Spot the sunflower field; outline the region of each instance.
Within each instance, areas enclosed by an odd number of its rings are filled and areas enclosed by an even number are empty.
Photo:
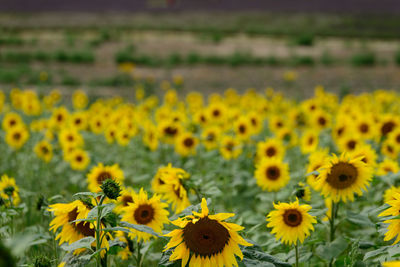
[[[400,95],[392,91],[378,90],[374,92],[340,97],[317,85],[313,97],[297,101],[269,88],[264,91],[249,90],[241,94],[232,89],[206,96],[194,91],[181,96],[177,90],[183,81],[177,79],[162,95],[152,94],[142,88],[137,89],[135,102],[118,96],[98,98],[89,96],[82,90],[75,90],[71,96],[62,94],[59,90],[46,91],[13,88],[9,93],[0,93],[1,126],[0,191],[0,266],[158,266],[162,267],[185,266],[221,267],[228,266],[399,266],[400,250],[400,171],[398,157],[400,150]]]

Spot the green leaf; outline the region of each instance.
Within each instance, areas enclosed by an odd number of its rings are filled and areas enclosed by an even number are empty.
[[[157,233],[150,227],[145,225],[141,225],[133,224],[123,221],[122,220],[119,224],[122,226],[130,228],[132,228],[138,231],[147,233],[157,237],[160,237],[165,238]]]
[[[357,225],[362,226],[371,227],[375,227],[375,224],[366,216],[348,211],[347,214],[346,219],[350,222]]]
[[[158,265],[158,267],[181,267],[181,260],[173,261],[169,261],[170,256],[171,256],[173,250],[171,248],[163,253]]]
[[[102,229],[102,231],[107,232],[121,231],[123,232],[130,233],[132,232],[128,229],[123,227],[110,227]]]
[[[258,245],[252,245],[254,246],[246,247],[242,247],[242,252],[244,256],[243,261],[239,264],[242,266],[248,267],[261,266],[267,266],[284,267],[288,267],[292,266],[288,263],[284,262],[277,258],[269,254],[264,252]]]
[[[363,260],[365,261],[369,259],[377,257],[383,254],[386,254],[386,252],[390,246],[386,246],[382,247],[376,250],[370,251],[366,253],[365,254]]]
[[[326,260],[329,261],[332,259],[336,258],[344,251],[345,251],[348,245],[347,241],[343,238],[339,237],[332,242],[325,245],[321,245],[317,247],[316,251],[317,255]]]
[[[327,210],[328,212],[328,208],[325,208],[321,209],[313,209],[308,213],[312,216],[318,217],[323,215],[326,214]]]
[[[98,193],[88,192],[79,192],[73,195],[73,197],[89,196],[95,198],[100,195]]]
[[[60,247],[66,251],[73,251],[80,248],[84,248],[91,249],[91,245],[95,240],[95,238],[91,236],[89,236],[81,239],[69,245],[63,245]]]
[[[89,263],[91,258],[89,254],[78,255],[74,255],[73,252],[69,252],[63,257],[62,262],[64,262],[67,264],[64,266],[73,267],[86,267]],[[88,256],[90,257],[87,257]]]
[[[111,203],[107,203],[109,204],[105,204],[99,207],[100,208],[102,208],[102,210],[100,219],[104,218],[106,216],[112,212],[115,206],[115,204]]]

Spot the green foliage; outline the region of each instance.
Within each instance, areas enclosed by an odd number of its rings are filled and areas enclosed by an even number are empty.
[[[351,63],[352,65],[357,67],[364,66],[372,66],[376,64],[376,58],[374,53],[369,51],[363,51],[365,52],[360,52],[356,54],[353,55],[351,59]]]

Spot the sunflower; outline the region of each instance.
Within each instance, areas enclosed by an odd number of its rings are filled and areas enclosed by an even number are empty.
[[[114,211],[119,214],[122,213],[123,209],[123,208],[127,207],[129,203],[133,203],[134,196],[136,195],[136,194],[133,189],[134,188],[128,187],[127,188],[123,188],[121,192],[119,198],[118,196],[117,201]]]
[[[102,133],[104,131],[106,124],[106,120],[103,116],[99,115],[95,115],[90,118],[89,123],[90,129],[93,133],[98,134]]]
[[[381,148],[381,153],[386,156],[392,159],[397,159],[400,150],[400,146],[396,145],[398,144],[396,143],[390,139],[387,139],[382,143]]]
[[[388,241],[393,239],[397,236],[398,237],[394,240],[393,245],[399,242],[400,240],[400,219],[395,218],[393,219],[388,219],[383,222],[389,224],[388,229],[388,230],[385,234],[385,236],[384,241]],[[379,217],[386,216],[399,216],[400,214],[400,193],[395,192],[392,196],[392,199],[384,203],[389,205],[390,207],[385,210],[378,215]]]
[[[263,142],[261,142],[257,143],[257,148],[256,157],[257,159],[268,158],[278,158],[283,159],[285,154],[285,149],[283,144],[281,140],[274,138],[270,138]]]
[[[121,220],[134,224],[145,225],[151,227],[156,233],[162,233],[163,225],[169,222],[168,217],[169,213],[166,209],[167,205],[166,203],[161,202],[159,195],[155,194],[152,198],[148,199],[147,193],[141,188],[139,193],[134,196],[132,203],[128,203],[127,207],[123,208],[123,215]],[[129,229],[132,231],[129,235],[133,240],[136,236],[139,242],[142,240],[145,242],[149,240],[153,235],[146,233],[138,231],[134,229]]]
[[[172,184],[177,182],[180,180],[184,179],[188,179],[190,175],[184,170],[180,168],[172,167],[171,163],[170,163],[166,166],[160,167],[157,172],[152,181],[152,190],[157,193],[161,193],[163,191],[162,188],[166,183]]]
[[[237,137],[242,140],[248,140],[251,134],[252,134],[251,127],[251,123],[248,119],[247,117],[241,116],[235,121],[234,126],[234,130],[236,134]]]
[[[355,123],[355,129],[360,137],[364,139],[373,139],[376,135],[376,127],[374,127],[374,122],[375,121],[371,120],[372,115],[370,114],[366,114],[364,115],[359,115]]]
[[[361,144],[357,146],[356,149],[349,153],[350,156],[354,158],[361,157],[362,157],[362,161],[366,163],[368,165],[372,167],[374,167],[376,166],[376,162],[377,156],[376,151],[368,144]]]
[[[5,137],[7,144],[11,147],[15,149],[20,149],[27,141],[29,137],[29,133],[25,126],[21,125],[12,128],[7,131]]]
[[[123,260],[128,260],[129,258],[132,254],[134,250],[133,249],[133,244],[131,240],[129,240],[126,233],[121,231],[116,231],[116,236],[119,240],[120,241],[126,245],[125,248],[124,248],[118,252],[117,256],[121,258]]]
[[[383,161],[378,164],[378,168],[376,174],[376,175],[381,176],[386,175],[390,173],[398,173],[400,170],[399,164],[398,164],[397,160],[394,160],[386,158]]]
[[[19,114],[12,112],[8,112],[4,117],[2,122],[2,126],[3,130],[7,131],[12,128],[24,124],[22,119]]]
[[[4,174],[1,178],[0,181],[0,197],[4,200],[8,200],[7,204],[5,205],[9,205],[11,201],[13,206],[20,204],[19,188],[16,184],[15,179]]]
[[[218,143],[221,133],[221,131],[219,127],[214,127],[216,126],[212,127],[207,127],[207,128],[203,130],[201,137],[202,137],[202,142],[208,151],[216,148],[218,147]]]
[[[311,192],[310,187],[301,182],[300,181],[296,187],[295,194],[295,196],[299,199],[301,199],[305,201],[310,201],[311,199]]]
[[[88,214],[91,209],[85,204],[81,200],[76,200],[70,203],[59,203],[50,205],[48,210],[53,213],[55,217],[50,223],[50,230],[55,232],[61,227],[61,231],[56,235],[56,240],[59,240],[59,244],[67,243],[70,244],[79,240],[86,237],[95,237],[95,232],[94,225],[88,222],[84,221],[77,221],[75,220],[86,219]],[[102,238],[102,242],[101,247],[108,249],[109,245],[107,239],[108,238]],[[86,250],[84,249],[78,249],[73,252],[76,253],[80,253]],[[93,242],[91,246],[95,246],[95,242]],[[101,253],[105,255],[105,251]]]
[[[118,164],[115,164],[111,166],[104,166],[103,163],[99,163],[98,165],[93,167],[87,175],[87,177],[88,189],[92,192],[100,192],[101,190],[100,186],[102,185],[104,181],[108,179],[112,179],[121,185],[124,179],[124,174],[122,170],[120,168]]]
[[[263,123],[262,118],[258,113],[253,111],[254,112],[250,112],[247,116],[250,122],[250,130],[252,134],[256,134],[260,133],[263,127]]]
[[[106,139],[109,144],[111,144],[115,141],[118,130],[118,128],[115,124],[111,124],[107,127],[106,128],[104,134]]]
[[[191,155],[195,155],[196,153],[196,148],[198,143],[198,139],[194,137],[191,133],[187,132],[188,133],[183,133],[179,135],[176,139],[175,148],[176,153],[184,157]]]
[[[53,153],[52,145],[47,141],[46,140],[42,140],[35,145],[34,150],[34,151],[38,157],[46,162],[48,162],[52,159]]]
[[[145,128],[142,140],[143,140],[143,143],[152,151],[153,151],[157,150],[159,143],[157,130],[155,126],[151,124],[150,127],[148,124]]]
[[[317,178],[316,185],[317,190],[321,192],[325,197],[330,197],[334,202],[338,202],[341,200],[345,202],[354,200],[354,192],[362,196],[362,189],[366,190],[366,186],[368,186],[372,178],[372,168],[362,161],[362,157],[352,158],[344,153],[338,158],[335,154],[330,158],[328,163],[322,167],[320,173]]]
[[[82,170],[86,169],[86,168],[90,162],[90,160],[89,156],[87,152],[81,149],[72,149],[71,153],[70,151],[69,159],[70,165],[73,170]]]
[[[383,262],[382,265],[384,267],[399,267],[400,265],[400,261],[391,261],[389,262]]]
[[[317,149],[319,140],[319,132],[314,130],[309,130],[304,132],[300,140],[300,147],[303,154],[306,154],[314,152]]]
[[[86,130],[88,126],[88,120],[86,112],[80,111],[82,112],[76,112],[70,115],[72,116],[69,117],[70,123],[70,124],[78,130]]]
[[[330,127],[331,121],[331,119],[328,113],[320,109],[319,109],[311,114],[311,123],[314,129],[321,130]]]
[[[220,145],[220,152],[223,157],[228,160],[237,158],[242,152],[242,149],[239,141],[236,139],[230,136],[226,136],[222,137]]]
[[[351,152],[355,150],[357,146],[363,144],[363,142],[361,138],[355,133],[357,132],[353,132],[343,136],[337,140],[337,144],[341,152]]]
[[[53,111],[51,119],[51,125],[52,125],[56,128],[60,128],[67,122],[69,114],[68,115],[68,110],[64,107],[59,107]]]
[[[391,132],[397,128],[400,124],[400,119],[397,117],[391,114],[384,114],[380,120],[380,124],[379,128],[381,137],[385,137]]]
[[[277,158],[263,158],[260,162],[256,167],[255,173],[255,177],[259,186],[264,190],[273,191],[277,191],[287,185],[290,179],[288,168],[288,163],[283,163],[281,159]]]
[[[166,180],[166,183],[162,186],[160,188],[160,193],[162,194],[162,198],[172,205],[172,209],[174,210],[176,214],[178,214],[184,210],[186,208],[191,205],[187,195],[187,192],[182,183],[180,179],[178,180],[173,182],[170,180]]]
[[[59,142],[62,147],[79,147],[83,145],[84,141],[82,136],[81,135],[76,129],[68,127],[64,127],[60,130],[59,137]]]
[[[180,228],[176,229],[164,236],[171,237],[169,242],[165,247],[164,251],[174,247],[174,250],[169,259],[170,261],[181,260],[181,266],[185,267],[189,261],[189,266],[211,266],[215,267],[232,266],[237,266],[236,255],[242,260],[243,255],[240,249],[239,245],[246,246],[253,246],[243,239],[237,232],[245,228],[233,223],[223,221],[235,215],[232,213],[221,213],[210,216],[206,201],[203,197],[201,204],[202,209],[201,213],[193,212],[193,215],[189,215],[171,222]]]
[[[75,109],[83,109],[87,106],[88,102],[88,98],[85,92],[81,90],[75,90],[72,96],[73,105]]]
[[[310,231],[314,230],[313,224],[317,223],[315,216],[311,216],[308,212],[312,207],[309,205],[299,205],[298,199],[294,202],[288,203],[283,203],[273,204],[275,209],[268,214],[266,221],[269,222],[266,227],[272,228],[271,233],[276,235],[276,239],[279,240],[285,244],[291,245],[292,244],[296,244],[298,240],[302,243],[306,237],[310,235]]]
[[[227,114],[228,111],[226,106],[222,103],[220,102],[216,102],[212,104],[207,108],[207,114],[209,114],[205,117],[209,118],[210,121],[214,123],[220,123],[226,118]]]
[[[122,146],[126,146],[130,143],[131,137],[131,136],[128,130],[126,129],[120,129],[116,134],[116,140],[118,144]]]
[[[395,200],[394,196],[396,193],[400,193],[400,187],[391,186],[390,188],[385,190],[383,197],[385,203],[392,200]]]
[[[175,142],[175,138],[180,135],[183,130],[182,126],[178,123],[165,121],[163,122],[162,122],[158,125],[158,129],[160,136],[165,143],[172,144]]]

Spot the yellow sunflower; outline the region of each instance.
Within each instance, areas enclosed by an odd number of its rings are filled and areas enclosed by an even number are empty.
[[[378,168],[376,174],[376,175],[381,176],[386,175],[390,173],[398,173],[400,170],[399,164],[398,164],[397,160],[394,160],[386,158],[383,161],[378,164]]]
[[[50,223],[50,230],[55,232],[61,227],[61,231],[56,235],[56,240],[59,240],[59,244],[67,243],[70,244],[79,240],[85,237],[95,237],[95,232],[94,225],[88,222],[83,221],[73,222],[73,221],[87,218],[87,216],[91,209],[85,204],[81,200],[76,200],[70,203],[59,203],[50,205],[48,210],[53,213],[55,217]],[[102,243],[100,247],[108,249],[109,245],[107,239],[108,238],[102,238]],[[77,254],[85,251],[85,249],[78,249],[73,252]],[[96,246],[94,241],[91,246]]]
[[[396,236],[396,238],[393,243],[393,245],[399,242],[400,240],[400,219],[388,219],[390,220],[386,220],[383,222],[389,224],[388,226],[388,230],[385,234],[385,236],[384,241],[388,241],[394,239]],[[399,216],[400,214],[400,193],[395,192],[392,196],[392,200],[390,200],[385,203],[391,206],[384,211],[382,212],[377,216],[383,217],[381,216]]]
[[[283,162],[278,158],[264,158],[257,164],[255,172],[255,177],[259,186],[264,190],[273,191],[277,191],[287,185],[290,179],[288,168],[288,164]]]
[[[319,150],[312,153],[309,157],[309,164],[308,164],[306,173],[310,173],[315,171],[319,171],[320,168],[325,165],[328,158],[328,154],[326,150]],[[316,189],[317,179],[318,175],[314,174],[307,176],[307,182],[314,190],[318,190]]]
[[[34,150],[34,151],[38,157],[46,162],[49,162],[52,158],[53,154],[53,150],[52,146],[48,141],[44,140],[42,140],[35,145]]]
[[[161,234],[163,227],[163,225],[169,223],[168,217],[169,213],[166,208],[168,204],[161,202],[159,195],[155,194],[152,198],[148,199],[147,193],[141,187],[139,194],[135,195],[132,203],[128,203],[128,206],[123,209],[123,215],[121,220],[133,224],[145,225],[150,227],[156,232]],[[129,229],[133,232],[129,234],[129,237],[134,239],[136,236],[139,242],[142,240],[146,242],[153,236],[147,233],[138,231],[134,229]]]
[[[70,123],[70,124],[78,130],[86,130],[88,126],[88,120],[86,112],[80,111],[82,112],[76,112],[70,115],[72,116],[69,117]]]
[[[311,191],[309,187],[310,186],[308,186],[302,182],[299,182],[296,188],[295,195],[298,199],[301,199],[305,201],[310,201],[311,199]]]
[[[12,128],[7,131],[5,137],[7,144],[11,147],[15,149],[20,149],[27,141],[29,137],[29,133],[25,126],[21,125]]]
[[[361,157],[356,158],[352,158],[344,153],[338,158],[336,155],[330,156],[329,162],[321,168],[320,173],[317,178],[316,187],[325,197],[330,197],[334,202],[338,202],[341,200],[345,202],[354,200],[354,193],[362,196],[362,189],[366,190],[366,186],[368,186],[372,178],[372,169],[367,164],[363,162]]]
[[[313,224],[317,223],[315,216],[311,216],[308,212],[312,207],[309,205],[299,205],[298,199],[294,202],[288,203],[282,203],[274,204],[275,210],[271,211],[267,216],[267,221],[269,222],[266,227],[272,228],[271,234],[275,234],[277,240],[281,240],[285,244],[291,245],[292,244],[296,244],[298,240],[302,243],[306,237],[310,235],[310,231],[314,230]]]
[[[359,144],[361,145],[357,145],[355,149],[351,152],[349,154],[350,157],[355,158],[362,157],[362,161],[368,165],[372,167],[375,167],[376,163],[377,155],[375,151],[370,145],[366,144]]]
[[[253,246],[243,239],[237,232],[243,230],[244,228],[234,223],[230,223],[223,221],[235,215],[232,213],[221,213],[210,216],[206,201],[203,197],[201,205],[202,210],[201,213],[195,212],[191,215],[180,218],[172,222],[172,223],[180,228],[174,230],[164,236],[171,237],[171,238],[164,251],[174,247],[174,250],[169,259],[171,261],[181,260],[181,266],[185,267],[189,261],[189,266],[208,266],[219,267],[237,265],[236,254],[242,261],[243,255],[240,249],[239,245],[246,246]]]
[[[399,267],[400,265],[400,261],[391,261],[389,262],[383,262],[382,265],[384,267]]]
[[[117,201],[114,211],[119,214],[122,213],[124,208],[127,207],[129,203],[133,203],[134,196],[137,195],[131,187],[126,187],[128,188],[123,188],[121,192],[119,198],[118,196]]]
[[[304,132],[300,140],[300,147],[303,154],[307,154],[313,152],[317,149],[319,141],[319,132],[314,130],[309,130]]]
[[[68,127],[64,127],[60,130],[59,137],[59,142],[62,147],[78,147],[82,146],[84,142],[83,138],[79,132],[76,129]]]
[[[390,188],[385,190],[383,197],[385,203],[392,200],[395,200],[394,196],[396,193],[400,193],[400,187],[391,186]]]
[[[219,127],[213,126],[215,127],[208,127],[204,129],[201,136],[202,138],[202,142],[208,151],[216,148],[218,147],[218,143],[221,133],[221,131]]]
[[[24,124],[22,118],[18,114],[13,112],[9,112],[8,114],[7,112],[3,119],[2,124],[3,130],[7,131],[10,129],[19,125],[23,125]]]
[[[6,204],[8,207],[12,201],[12,205],[17,205],[20,203],[19,188],[16,184],[15,179],[11,177],[7,177],[9,176],[5,174],[1,176],[0,183],[0,196],[3,200],[7,200]]]
[[[271,158],[275,157],[278,158],[283,159],[285,154],[285,149],[283,144],[282,141],[276,138],[270,138],[263,142],[261,142],[257,143],[257,147],[256,158],[258,159],[267,158]]]
[[[172,205],[172,208],[176,214],[180,213],[181,212],[186,208],[191,205],[191,204],[187,195],[187,191],[186,190],[182,184],[180,179],[176,181],[166,180],[164,181],[166,181],[164,185],[160,187],[160,193],[162,194],[162,198]]]
[[[165,185],[167,183],[171,184],[177,182],[182,179],[188,179],[190,176],[186,171],[180,168],[172,167],[172,166],[171,162],[166,166],[160,167],[157,172],[152,181],[152,190],[156,193],[160,193],[163,191],[161,187]]]
[[[81,149],[72,149],[72,150],[69,155],[69,159],[70,165],[73,170],[83,170],[87,168],[87,167],[90,162],[90,158],[87,152]]]
[[[230,136],[226,136],[222,137],[220,145],[220,152],[223,157],[228,160],[237,158],[242,152],[241,144],[240,143],[237,139]]]
[[[100,186],[102,185],[104,181],[108,179],[112,179],[117,182],[117,183],[122,184],[124,179],[124,174],[122,170],[120,168],[118,164],[116,164],[109,166],[104,166],[103,163],[99,163],[98,165],[93,167],[87,175],[87,177],[88,189],[92,192],[100,192],[101,190]]]
[[[235,121],[234,126],[234,130],[236,134],[237,137],[242,140],[248,140],[252,133],[251,123],[248,119],[247,117],[241,116]]]
[[[187,132],[188,133],[183,133],[179,135],[176,139],[175,144],[175,152],[184,157],[191,155],[195,155],[196,153],[196,148],[198,143],[198,139],[194,137],[191,133]]]

